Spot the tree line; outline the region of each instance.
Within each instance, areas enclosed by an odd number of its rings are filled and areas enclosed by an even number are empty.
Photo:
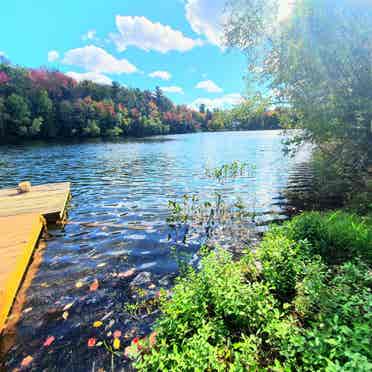
[[[29,69],[12,65],[3,59],[0,63],[0,139],[5,140],[11,138],[32,138],[43,139],[58,138],[111,137],[130,136],[139,137],[162,134],[173,134],[203,131],[277,128],[280,123],[271,111],[258,113],[250,112],[246,116],[233,115],[231,111],[209,110],[205,105],[201,105],[199,110],[194,110],[185,105],[176,105],[163,94],[162,90],[158,87],[153,91],[125,87],[114,81],[110,86],[87,81],[78,82],[59,71],[44,69]]]

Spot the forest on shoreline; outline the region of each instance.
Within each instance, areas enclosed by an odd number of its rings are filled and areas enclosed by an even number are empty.
[[[58,71],[43,69],[29,69],[12,65],[3,59],[0,63],[0,140],[19,139],[93,138],[98,137],[140,137],[163,134],[172,134],[189,133],[201,131],[280,129],[279,112],[271,110],[266,107],[257,107],[246,101],[230,110],[209,110],[204,104],[197,111],[185,105],[176,105],[157,87],[155,91],[127,88],[115,82],[111,85],[103,85],[88,81],[79,82]]]

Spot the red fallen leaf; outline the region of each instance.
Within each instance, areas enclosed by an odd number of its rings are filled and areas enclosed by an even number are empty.
[[[97,279],[93,280],[95,281],[90,285],[90,291],[96,291],[99,287],[99,283]]]
[[[88,347],[90,348],[95,346],[96,344],[96,340],[97,342],[96,338],[89,338],[88,341]]]
[[[135,337],[132,341],[133,344],[139,344],[137,343],[141,340],[137,337]]]
[[[55,341],[55,337],[53,336],[49,336],[45,341],[43,345],[44,347],[48,347]]]
[[[122,334],[123,333],[119,330],[117,330],[113,333],[113,337],[116,338],[120,338]]]
[[[21,363],[21,367],[27,367],[32,363],[33,359],[33,357],[29,355],[23,359]]]
[[[131,269],[130,269],[125,272],[119,273],[117,276],[120,278],[127,278],[133,275],[136,271],[137,270],[133,268]]]

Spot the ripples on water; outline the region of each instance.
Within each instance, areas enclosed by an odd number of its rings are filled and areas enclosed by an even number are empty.
[[[156,289],[149,291],[149,297],[162,286],[169,286],[178,268],[171,249],[175,242],[169,240],[170,230],[166,223],[168,199],[179,200],[186,193],[197,193],[203,200],[219,190],[229,202],[240,196],[249,210],[255,212],[259,224],[285,218],[286,201],[282,195],[291,174],[297,170],[296,166],[307,159],[308,152],[302,152],[293,160],[282,154],[281,132],[276,131],[258,132],[210,133],[171,136],[125,142],[70,144],[40,144],[0,147],[0,187],[12,187],[22,180],[28,180],[35,184],[70,181],[72,185],[72,195],[68,223],[63,230],[50,230],[42,264],[29,289],[24,313],[17,329],[18,336],[16,344],[4,359],[8,369],[15,368],[28,353],[34,357],[33,370],[51,370],[86,371],[103,367],[109,370],[112,358],[103,348],[87,349],[87,338],[97,336],[98,330],[92,329],[92,322],[105,317],[105,324],[111,323],[112,329],[135,330],[136,334],[148,333],[154,314],[135,319],[125,316],[124,305],[133,295],[129,287],[130,279],[118,279],[115,275],[132,268],[151,273]],[[221,184],[205,176],[205,167],[214,167],[235,160],[246,161],[255,166],[255,171],[247,177]],[[201,237],[196,235],[185,245],[180,245],[180,251],[195,253],[200,245]],[[75,302],[66,321],[61,320],[61,309],[70,302]],[[57,339],[49,349],[41,347],[48,335],[54,335]],[[87,287],[97,277],[101,288],[96,292],[88,292]],[[115,359],[115,369],[120,371],[123,361]],[[81,280],[85,286],[78,288],[74,285]],[[101,329],[99,337],[108,332]]]

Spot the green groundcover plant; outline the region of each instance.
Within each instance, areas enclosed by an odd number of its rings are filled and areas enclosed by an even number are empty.
[[[248,250],[239,261],[234,261],[230,254],[218,248],[211,252],[203,254],[200,271],[191,270],[177,281],[171,300],[164,298],[161,306],[162,314],[155,328],[156,340],[149,345],[138,342],[129,348],[128,353],[137,369],[149,371],[335,371],[372,371],[371,331],[372,327],[372,308],[370,256],[372,240],[371,227],[359,217],[344,213],[305,213],[279,227],[273,227],[265,236],[255,254]]]

